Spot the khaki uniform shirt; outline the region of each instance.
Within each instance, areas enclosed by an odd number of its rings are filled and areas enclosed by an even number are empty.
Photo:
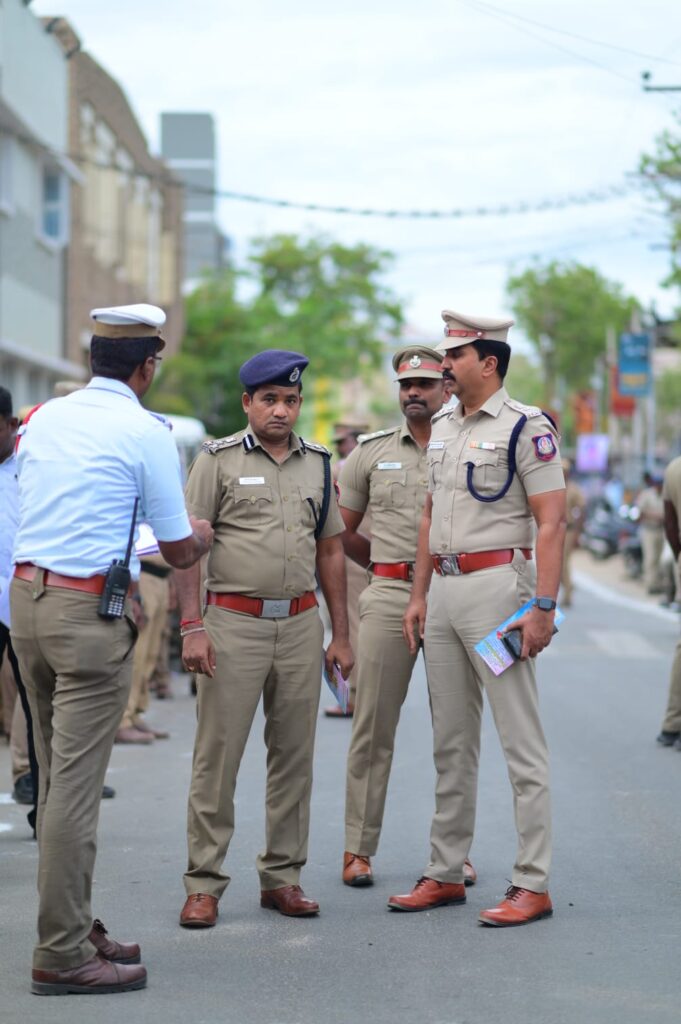
[[[641,528],[650,529],[656,531],[662,531],[664,520],[664,501],[663,494],[658,491],[655,487],[649,487],[642,490],[637,500],[638,507],[641,517]]]
[[[681,541],[681,455],[671,461],[665,470],[662,494],[663,501],[667,501],[671,503],[676,511],[680,529],[680,543]]]
[[[528,504],[528,496],[566,488],[555,431],[541,410],[513,401],[502,386],[476,413],[464,417],[461,406],[435,417],[428,449],[429,485],[433,501],[430,548],[432,554],[464,553],[511,548],[532,548],[536,526]],[[529,417],[520,434],[516,450],[516,471],[506,495],[498,501],[483,502],[473,497],[467,486],[468,463],[473,465],[472,485],[482,498],[494,496],[505,486],[508,476],[508,451],[512,431],[523,413]]]
[[[371,512],[371,561],[379,563],[415,562],[418,531],[426,495],[428,477],[426,451],[415,442],[405,422],[401,427],[364,436],[357,447],[350,453],[341,470],[339,482],[341,506],[357,512],[364,512],[369,505]]]
[[[264,450],[255,436],[245,429],[230,437],[205,444],[191,467],[186,487],[187,510],[194,516],[207,519],[216,531],[207,564],[206,586],[210,590],[271,599],[289,599],[315,589],[316,542],[314,532],[322,503],[324,486],[323,447],[305,442],[292,432],[289,455],[279,464]],[[325,539],[342,533],[343,524],[332,487],[327,519],[320,538]]]

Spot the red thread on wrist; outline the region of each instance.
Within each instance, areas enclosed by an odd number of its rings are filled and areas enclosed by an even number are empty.
[[[187,626],[191,625],[202,624],[203,621],[202,618],[196,618],[192,619],[186,619],[180,621],[180,627],[181,629]]]

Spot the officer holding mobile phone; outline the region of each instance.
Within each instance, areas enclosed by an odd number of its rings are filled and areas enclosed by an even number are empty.
[[[142,988],[147,983],[138,945],[113,942],[99,921],[93,921],[90,905],[99,803],[112,746],[130,688],[136,630],[126,592],[130,578],[137,578],[140,563],[132,551],[138,516],[151,524],[168,564],[189,567],[210,549],[213,532],[208,522],[188,519],[182,490],[178,454],[167,426],[139,404],[153,379],[164,343],[160,332],[166,316],[158,307],[141,304],[93,310],[94,332],[90,351],[93,377],[86,388],[43,404],[30,418],[18,447],[19,524],[13,556],[15,565],[11,589],[12,639],[30,704],[40,776],[38,816],[39,872],[38,942],[33,957],[32,991],[43,995],[118,992]]]
[[[565,531],[565,484],[554,425],[540,410],[512,400],[502,385],[511,355],[506,335],[513,321],[465,316],[446,309],[442,314],[445,324],[443,369],[450,374],[459,405],[436,422],[428,448],[429,492],[422,520],[411,601],[404,618],[404,633],[412,651],[423,637],[434,732],[434,752],[437,775],[436,810],[431,828],[431,862],[411,893],[390,898],[389,906],[397,910],[415,910],[464,901],[463,865],[472,840],[475,814],[483,691],[487,692],[513,789],[518,848],[510,887],[499,905],[478,915],[483,924],[499,926],[525,924],[553,913],[548,890],[551,833],[547,749],[539,715],[533,658],[551,642]],[[496,678],[474,650],[477,642],[534,597],[533,608],[512,624],[522,631],[520,660]]]

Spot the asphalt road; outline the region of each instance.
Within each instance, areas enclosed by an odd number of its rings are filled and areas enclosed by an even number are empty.
[[[582,582],[574,607],[539,669],[543,714],[552,754],[555,855],[551,888],[555,917],[520,929],[491,930],[477,925],[477,912],[502,898],[513,861],[512,796],[491,719],[485,716],[476,838],[471,855],[480,876],[465,905],[408,916],[387,912],[386,898],[409,889],[427,863],[433,780],[428,705],[422,665],[418,667],[401,721],[374,888],[351,890],[340,882],[343,830],[344,764],[351,723],[319,718],[309,863],[302,878],[305,889],[323,904],[320,919],[288,919],[260,908],[254,860],[263,840],[264,757],[261,722],[256,723],[239,778],[236,836],[228,859],[233,881],[223,899],[217,928],[201,932],[181,930],[176,921],[183,901],[184,825],[193,731],[193,703],[182,682],[173,701],[154,704],[150,718],[171,728],[172,738],[147,749],[114,748],[108,780],[119,794],[102,805],[94,908],[115,937],[139,940],[149,973],[148,989],[126,995],[48,999],[29,994],[30,957],[34,931],[36,851],[24,824],[24,810],[0,794],[0,876],[2,880],[2,957],[0,961],[0,1020],[4,1024],[157,1022],[191,1024],[482,1024],[665,1024],[681,1020],[679,949],[681,945],[681,752],[659,749],[654,741],[665,703],[671,657],[679,628],[678,617]],[[9,755],[0,748],[0,788],[9,789]]]

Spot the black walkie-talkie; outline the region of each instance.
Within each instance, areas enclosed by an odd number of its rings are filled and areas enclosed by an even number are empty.
[[[123,617],[126,596],[130,585],[131,575],[129,567],[139,498],[135,500],[126,554],[123,561],[114,559],[107,573],[103,592],[102,592],[98,609],[98,615],[107,620]]]

